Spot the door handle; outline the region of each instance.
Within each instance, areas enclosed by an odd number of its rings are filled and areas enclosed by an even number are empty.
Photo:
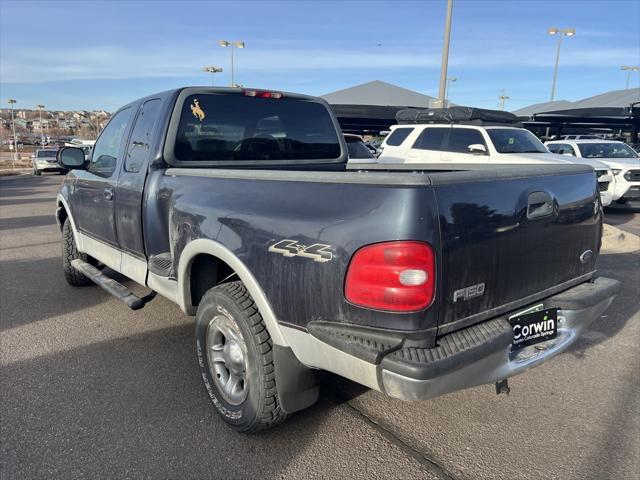
[[[114,196],[114,192],[112,187],[106,187],[103,192],[103,193],[105,200],[110,201],[112,201]]]
[[[527,204],[527,218],[530,220],[541,218],[553,215],[555,208],[554,209],[555,204],[554,200],[550,194],[546,192],[539,191],[529,194]]]

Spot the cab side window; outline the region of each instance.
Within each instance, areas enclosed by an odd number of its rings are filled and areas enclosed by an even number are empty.
[[[151,145],[153,130],[158,114],[161,102],[160,99],[152,99],[144,103],[136,120],[127,151],[127,154],[125,159],[124,170],[128,172],[135,173],[139,172],[145,165],[149,156],[152,145]]]
[[[131,115],[131,108],[126,108],[116,113],[111,119],[95,143],[89,167],[89,171],[97,175],[104,177],[110,177],[116,168],[118,157],[128,122]]]

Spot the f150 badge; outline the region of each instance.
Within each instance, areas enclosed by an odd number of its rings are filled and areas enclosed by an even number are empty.
[[[485,283],[481,283],[464,288],[454,291],[453,296],[453,302],[455,303],[460,299],[464,301],[484,295],[485,289]]]
[[[294,240],[289,239],[285,239],[269,247],[268,251],[281,254],[286,257],[291,257],[298,256],[312,259],[316,262],[324,263],[332,260],[333,256],[330,245],[322,244],[315,244],[308,246],[301,244]]]

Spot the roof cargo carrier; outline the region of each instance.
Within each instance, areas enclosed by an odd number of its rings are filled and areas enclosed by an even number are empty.
[[[433,108],[427,109],[409,108],[398,111],[396,115],[396,119],[399,124],[423,124],[427,123],[442,124],[460,124],[483,125],[513,125],[518,122],[518,117],[510,112],[461,106],[455,106],[447,108]]]

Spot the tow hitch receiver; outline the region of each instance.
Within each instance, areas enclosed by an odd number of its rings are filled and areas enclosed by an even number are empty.
[[[125,286],[101,272],[100,270],[86,262],[75,258],[71,263],[73,267],[106,291],[124,303],[133,310],[137,310],[142,308],[155,297],[156,292],[152,292],[141,298],[137,296]]]
[[[510,391],[510,388],[508,384],[508,379],[504,379],[499,381],[495,382],[496,394],[503,394],[509,395]]]

